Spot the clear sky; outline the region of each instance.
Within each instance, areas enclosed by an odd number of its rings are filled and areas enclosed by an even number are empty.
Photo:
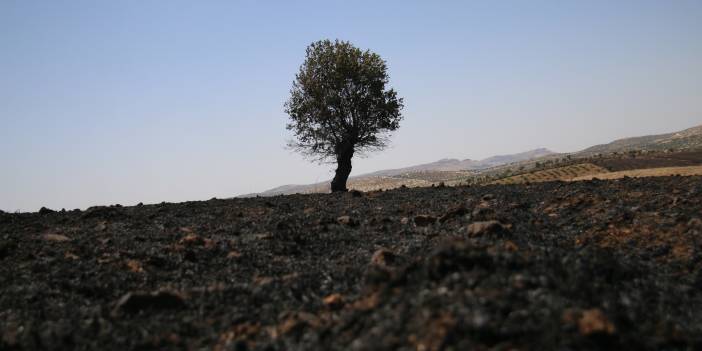
[[[702,1],[390,1],[58,1],[4,0],[0,2],[0,210],[36,211],[41,206],[70,209],[119,203],[125,205],[228,197],[290,183],[310,183],[331,178],[334,166],[313,164],[283,148],[288,138],[283,105],[308,43],[322,38],[342,39],[379,53],[388,62],[392,85],[405,100],[405,119],[388,150],[354,162],[354,174],[421,163],[447,157],[475,159],[543,147],[566,152],[628,136],[667,132],[702,124]]]

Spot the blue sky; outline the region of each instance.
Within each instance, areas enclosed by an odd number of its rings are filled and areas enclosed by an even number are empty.
[[[237,195],[289,183],[310,183],[331,178],[334,166],[312,164],[283,147],[288,137],[283,105],[308,43],[324,38],[348,40],[380,54],[388,62],[392,85],[405,100],[405,119],[388,150],[354,161],[354,174],[454,157],[475,159],[543,147],[566,152],[628,136],[667,132],[702,124],[702,1],[442,1],[17,1],[0,1],[0,210],[36,211],[41,206],[71,209],[103,204],[196,200]]]

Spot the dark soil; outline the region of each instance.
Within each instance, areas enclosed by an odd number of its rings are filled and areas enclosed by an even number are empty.
[[[629,155],[623,155],[618,157],[612,156],[604,158],[594,158],[588,161],[611,171],[620,171],[638,169],[642,169],[666,167],[673,167],[694,166],[702,164],[702,151],[685,151],[687,152],[660,153],[637,155],[633,157]]]
[[[662,177],[567,183],[556,182],[527,185],[401,189],[386,192],[302,195],[120,207],[97,207],[83,211],[0,214],[0,349],[88,349],[111,350],[162,349],[378,350],[649,349],[702,349],[702,177]]]

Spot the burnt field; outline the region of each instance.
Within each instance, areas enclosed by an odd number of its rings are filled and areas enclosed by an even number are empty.
[[[161,349],[272,350],[404,350],[675,349],[702,349],[702,177],[659,177],[608,181],[554,182],[525,185],[399,189],[386,192],[300,195],[119,207],[97,207],[82,211],[0,214],[0,349],[88,349],[111,350]]]

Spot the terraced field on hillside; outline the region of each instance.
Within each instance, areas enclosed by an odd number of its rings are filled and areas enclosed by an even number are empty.
[[[570,180],[577,177],[607,173],[608,172],[605,168],[589,163],[579,164],[559,167],[522,174],[500,179],[494,182],[496,184],[516,184],[540,182],[563,180]]]

